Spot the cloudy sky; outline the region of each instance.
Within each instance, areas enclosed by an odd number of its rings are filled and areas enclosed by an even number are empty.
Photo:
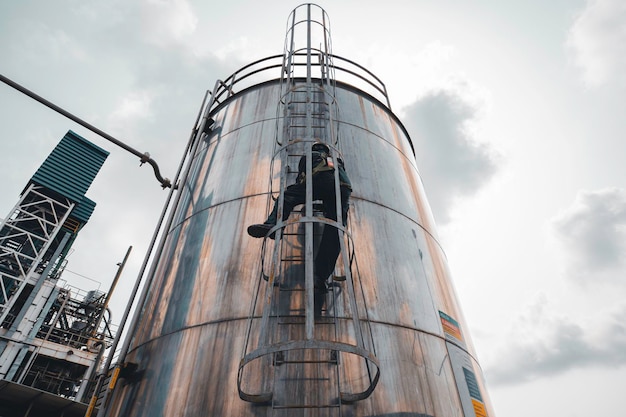
[[[484,370],[497,416],[515,417],[624,416],[622,399],[626,380],[626,126],[626,4],[621,0],[386,0],[320,2],[330,16],[334,53],[365,65],[387,84],[392,105],[414,137],[417,157],[462,304]],[[0,2],[0,72],[141,151],[149,151],[165,176],[173,177],[205,91],[243,65],[262,57],[282,53],[287,16],[300,2],[232,0],[218,3],[198,0],[56,0]],[[4,169],[0,195],[0,218],[8,215],[26,182],[69,128],[112,152],[88,194],[99,205],[75,245],[65,278],[78,286],[107,289],[129,244],[135,248],[113,302],[119,318],[166,196],[146,165],[140,169],[138,159],[0,83],[0,166]]]

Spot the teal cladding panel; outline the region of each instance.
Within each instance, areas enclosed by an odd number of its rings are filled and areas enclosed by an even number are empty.
[[[66,134],[33,176],[30,182],[43,186],[65,197],[78,204],[82,202],[86,192],[107,157],[109,152],[97,146],[70,130]],[[87,205],[85,215],[90,204]]]
[[[82,201],[76,205],[71,214],[70,217],[74,218],[80,222],[84,224],[88,221],[95,208],[96,204],[95,202],[86,197],[83,197]]]

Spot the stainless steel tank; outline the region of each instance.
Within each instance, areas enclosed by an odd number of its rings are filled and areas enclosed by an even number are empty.
[[[365,69],[326,50],[310,52],[310,36],[303,66],[309,72],[285,78],[285,61],[296,60],[291,36],[298,21],[319,24],[327,37],[327,16],[316,5],[304,4],[290,16],[286,54],[253,63],[219,84],[206,111],[215,123],[199,132],[188,175],[179,187],[180,198],[150,279],[144,303],[140,306],[126,362],[136,364],[137,372],[119,380],[108,408],[108,416],[368,416],[411,417],[494,416],[481,372],[458,301],[415,161],[413,145],[403,125],[391,110],[383,84]],[[306,252],[303,234],[288,231],[306,227],[295,214],[280,239],[253,239],[245,233],[248,224],[263,222],[278,190],[293,179],[291,149],[305,149],[308,142],[320,139],[328,142],[343,159],[353,187],[347,229],[341,231],[343,245],[333,286],[324,311],[335,318],[313,317],[307,309],[312,296],[304,254],[288,268],[282,257]],[[296,114],[311,114],[311,100],[285,102],[285,93],[303,87],[331,97],[328,108],[320,112],[325,128],[317,131],[291,124]],[[301,291],[279,299],[272,296],[286,289]],[[325,226],[308,219],[312,232]],[[316,77],[308,70],[317,66],[322,75]],[[293,371],[284,371],[291,362],[299,362]],[[281,261],[276,274],[270,268]]]

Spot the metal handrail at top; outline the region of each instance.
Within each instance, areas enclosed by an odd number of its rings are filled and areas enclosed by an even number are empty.
[[[215,94],[209,113],[219,106],[230,97],[236,93],[235,88],[240,91],[264,82],[277,80],[281,78],[280,73],[283,69],[284,55],[273,55],[253,62],[237,70],[223,81],[219,81],[219,86]],[[324,55],[319,51],[314,51],[313,56],[318,58],[317,62],[310,63],[314,67],[319,67],[323,65],[327,65],[334,70],[335,80],[356,88],[368,94],[383,103],[391,111],[391,107],[386,87],[382,81],[370,71],[355,62],[337,55],[331,54]],[[290,64],[294,68],[303,68],[303,77],[308,63],[304,60],[301,62],[297,61]],[[309,56],[306,52],[297,52],[292,55],[293,60]],[[291,79],[298,78],[297,75],[292,75]],[[322,58],[328,58],[325,64]]]

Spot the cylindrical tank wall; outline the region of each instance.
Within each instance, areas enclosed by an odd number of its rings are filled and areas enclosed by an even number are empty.
[[[120,384],[114,393],[109,416],[273,416],[270,406],[256,406],[239,399],[236,382],[250,308],[260,274],[262,239],[251,239],[246,233],[247,225],[264,221],[267,214],[268,190],[276,129],[282,127],[276,109],[280,92],[279,82],[269,82],[236,94],[211,115],[215,122],[212,131],[198,149],[188,178],[181,190],[183,195],[156,270],[156,275],[136,329],[127,360],[138,364],[140,378]],[[337,93],[340,150],[353,186],[348,228],[353,239],[381,373],[377,387],[368,399],[344,406],[346,416],[415,416],[458,417],[480,416],[482,403],[488,416],[493,416],[483,379],[454,290],[417,169],[409,139],[396,118],[377,101],[350,88],[338,86]],[[309,411],[307,416],[335,415]]]

